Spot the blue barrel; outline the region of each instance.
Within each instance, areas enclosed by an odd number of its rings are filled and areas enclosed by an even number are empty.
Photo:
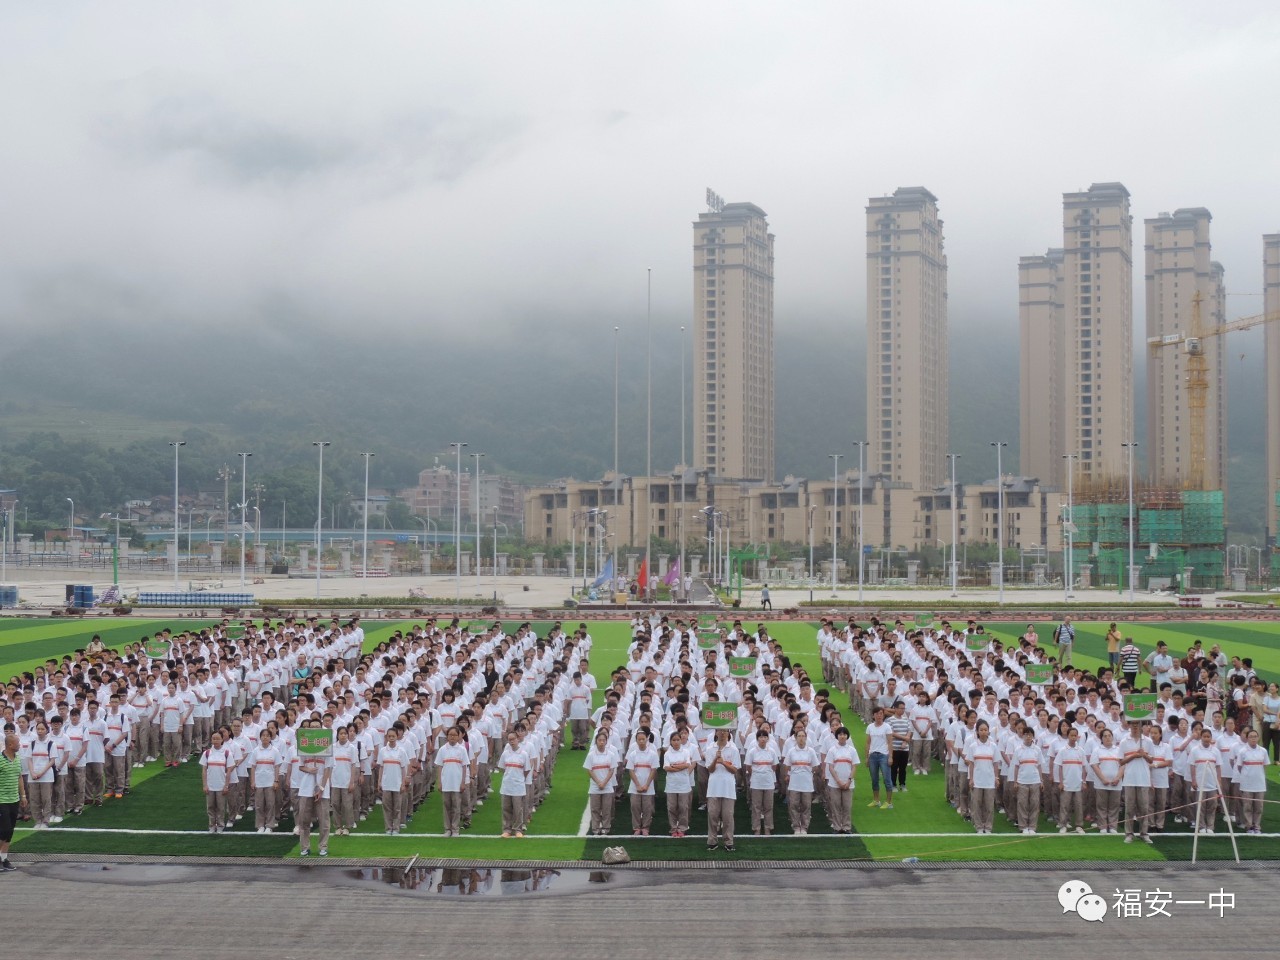
[[[17,606],[18,602],[18,587],[15,585],[0,585],[0,608],[13,608]]]
[[[92,585],[75,585],[73,592],[73,606],[80,608],[88,608],[93,606],[93,589]]]

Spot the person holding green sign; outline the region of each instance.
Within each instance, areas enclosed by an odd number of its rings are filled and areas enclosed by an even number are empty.
[[[734,852],[734,810],[737,793],[737,773],[741,765],[741,756],[736,745],[730,742],[729,729],[720,727],[715,730],[714,742],[709,747],[705,765],[708,772],[706,793],[708,829],[708,850],[716,850],[722,841],[727,852]]]

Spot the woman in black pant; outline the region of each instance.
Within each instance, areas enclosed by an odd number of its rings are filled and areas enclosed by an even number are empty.
[[[893,706],[893,711],[887,721],[892,730],[891,741],[891,779],[894,791],[905,791],[907,772],[910,755],[911,737],[911,724],[906,715],[904,702],[898,699]]]

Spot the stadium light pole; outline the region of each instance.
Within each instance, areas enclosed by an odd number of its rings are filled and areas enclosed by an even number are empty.
[[[1128,455],[1128,566],[1129,603],[1133,603],[1135,599],[1134,570],[1135,559],[1134,506],[1134,455],[1138,442],[1121,443],[1127,451]]]
[[[323,520],[322,507],[323,472],[323,449],[332,443],[328,441],[313,441],[313,446],[318,447],[319,461],[317,495],[317,513],[315,543],[316,563],[316,597],[319,598],[321,594],[321,574],[322,524]]]
[[[1004,539],[1004,509],[1002,459],[1002,449],[1008,442],[999,441],[990,443],[997,451],[997,507],[998,569],[999,587],[998,602],[1004,604],[1004,566],[1003,553],[1005,544]]]
[[[828,455],[833,460],[832,517],[832,569],[831,573],[832,595],[836,596],[837,583],[838,535],[838,527],[837,523],[839,503],[839,470],[838,463],[842,455],[837,453]]]
[[[370,460],[376,455],[371,452],[360,452],[364,460],[365,473],[364,480],[364,504],[362,513],[363,519],[362,564],[362,578],[367,581],[368,575],[368,556],[367,552],[368,544],[368,517]]]
[[[614,447],[613,472],[613,504],[621,516],[620,496],[622,487],[618,471],[619,471],[619,326],[614,326]],[[613,578],[610,584],[610,595],[615,592],[617,577],[617,542],[615,538],[612,555]]]
[[[858,441],[853,444],[859,447],[859,490],[857,532],[859,603],[863,603],[864,577],[864,529],[863,524],[865,455],[865,449],[870,441]]]
[[[961,456],[957,454],[947,454],[951,469],[951,481],[950,498],[952,529],[952,547],[950,577],[951,581],[951,597],[958,597],[958,587],[957,562],[956,556],[958,543],[958,514],[956,476],[956,462]]]
[[[69,512],[68,539],[68,556],[70,561],[73,550],[72,544],[74,536],[74,517],[75,511],[74,500],[69,497],[65,498],[70,505]]]
[[[245,572],[245,555],[247,551],[247,539],[244,534],[247,522],[247,460],[253,454],[250,452],[238,452],[237,454],[242,460],[242,494],[240,503],[241,515],[240,546],[240,584],[242,588],[246,585]]]
[[[1064,601],[1071,599],[1074,536],[1073,501],[1073,485],[1074,463],[1079,454],[1064,454],[1062,458],[1068,462],[1067,471],[1068,501],[1063,523],[1065,538]]]
[[[178,511],[179,487],[179,450],[181,446],[185,445],[186,441],[170,441],[169,443],[174,449],[174,496],[173,500],[174,510],[174,560],[173,569],[174,589],[178,589],[178,566],[180,529]]]
[[[455,545],[455,602],[460,604],[461,576],[460,560],[461,544],[461,464],[462,448],[467,446],[467,442],[451,442],[450,446],[455,447],[456,457],[455,488],[455,529],[454,533]]]
[[[651,560],[652,536],[652,346],[651,278],[653,269],[649,267],[647,271],[646,304],[647,401],[646,476],[646,509],[645,528],[646,538],[644,599],[649,600],[653,578],[653,570]]]
[[[482,523],[480,513],[480,460],[486,455],[483,453],[471,453],[475,459],[474,474],[474,514],[476,525],[476,582],[477,596],[481,591],[481,574],[480,570],[482,550],[481,529]]]
[[[685,487],[684,478],[687,467],[686,452],[686,355],[687,343],[686,328],[683,324],[680,328],[681,334],[681,344],[680,348],[681,364],[680,380],[681,384],[680,426],[681,434],[681,449],[679,479],[679,526],[680,548],[678,564],[678,580],[675,585],[674,596],[682,597],[685,572],[685,536],[684,517]],[[684,601],[688,603],[688,597],[684,596]]]

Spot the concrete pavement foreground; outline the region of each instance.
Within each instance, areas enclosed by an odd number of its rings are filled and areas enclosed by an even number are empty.
[[[39,863],[0,877],[0,902],[6,955],[18,958],[128,957],[132,960],[194,960],[254,956],[286,958],[369,957],[507,957],[588,960],[691,956],[703,958],[806,957],[947,958],[1010,957],[1029,959],[1088,955],[1093,948],[1130,959],[1222,956],[1271,943],[1273,866],[1195,868],[1185,864],[1146,869],[1093,865],[1072,869],[982,868],[922,869],[614,871],[589,877],[560,874],[548,892],[504,897],[500,881],[471,896],[407,890],[336,866],[204,867]],[[1111,907],[1128,890],[1139,899],[1139,916],[1121,918]],[[1096,900],[1087,910],[1078,885],[1083,881],[1106,905],[1105,918],[1089,922],[1081,917],[1104,909]],[[1150,913],[1155,891],[1162,891],[1161,912]],[[1078,912],[1065,912],[1060,897],[1067,883],[1065,898]],[[1224,894],[1235,906],[1212,908]]]

